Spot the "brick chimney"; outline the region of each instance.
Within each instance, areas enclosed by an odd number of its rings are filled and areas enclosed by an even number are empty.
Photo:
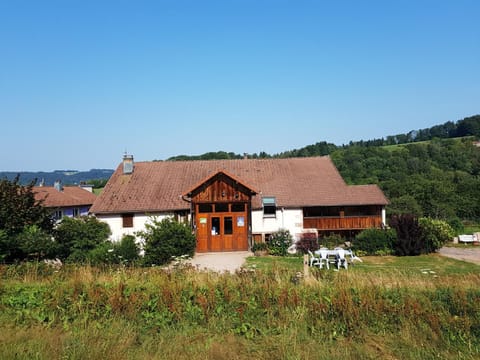
[[[134,164],[133,155],[128,155],[125,153],[123,157],[123,174],[129,174],[133,173],[134,169]]]

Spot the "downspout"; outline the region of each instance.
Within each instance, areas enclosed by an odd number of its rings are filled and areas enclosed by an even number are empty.
[[[184,195],[181,196],[182,200],[183,200],[189,203],[190,217],[190,225],[192,230],[194,230],[194,226],[193,213],[194,213],[193,209],[193,205],[192,200],[190,197],[187,197]]]
[[[282,221],[282,227],[280,228],[285,229],[284,220],[284,207],[281,207]]]

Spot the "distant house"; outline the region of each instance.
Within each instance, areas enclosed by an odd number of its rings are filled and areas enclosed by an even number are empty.
[[[63,187],[59,182],[56,182],[53,187],[43,186],[37,186],[33,188],[34,195],[37,201],[43,200],[42,205],[52,210],[53,216],[55,220],[59,220],[63,217],[75,217],[88,215],[90,208],[96,199],[96,195],[89,191],[90,188],[85,188],[77,186],[67,186]]]
[[[124,162],[120,164],[89,211],[110,225],[113,240],[118,240],[125,234],[132,234],[143,229],[151,216],[160,218],[172,216],[181,221],[190,222],[197,239],[196,252],[247,250],[254,242],[265,241],[269,235],[281,229],[285,229],[298,238],[302,232],[314,229],[321,234],[338,233],[349,236],[367,228],[384,226],[385,220],[385,207],[389,202],[377,185],[350,186],[345,183],[329,157],[292,158],[284,159],[249,159],[233,160],[133,162],[133,156],[124,156]]]

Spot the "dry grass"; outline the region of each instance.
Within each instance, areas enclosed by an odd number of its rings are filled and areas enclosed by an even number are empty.
[[[480,276],[476,265],[456,270],[462,263],[432,256],[408,259],[386,258],[366,258],[363,264],[352,267],[347,271],[313,271],[312,281],[298,284],[291,279],[298,272],[292,259],[286,259],[288,266],[283,267],[280,259],[272,259],[272,266],[263,266],[263,270],[245,270],[234,275],[195,271],[191,269],[172,270],[133,268],[100,269],[92,267],[67,267],[56,273],[37,268],[0,268],[0,351],[2,359],[219,359],[411,359],[428,358],[457,359],[460,352],[466,360],[480,357]]]

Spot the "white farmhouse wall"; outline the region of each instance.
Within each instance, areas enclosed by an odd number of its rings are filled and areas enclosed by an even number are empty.
[[[277,209],[275,217],[264,217],[263,210],[256,210],[252,211],[252,234],[269,234],[286,228],[291,233],[295,240],[298,240],[298,236],[303,230],[303,209]]]
[[[143,214],[135,214],[133,218],[133,227],[124,228],[123,223],[122,216],[116,215],[106,215],[98,214],[96,215],[98,219],[108,224],[110,227],[112,233],[109,240],[116,242],[120,241],[124,235],[135,235],[136,232],[145,230],[145,224],[151,220],[153,216],[160,221],[173,215],[162,213],[153,215],[151,214],[147,215]]]
[[[282,229],[287,229],[291,233],[295,240],[298,240],[298,236],[303,230],[303,213],[302,209],[277,209],[275,217],[264,217],[263,210],[256,210],[252,211],[252,234],[270,234],[278,231]],[[110,241],[119,242],[124,235],[135,235],[136,232],[145,230],[145,225],[150,221],[153,216],[160,220],[174,215],[162,212],[157,214],[135,214],[133,218],[133,227],[123,228],[122,215],[114,215],[96,214],[98,219],[108,224],[112,233],[110,237]]]

